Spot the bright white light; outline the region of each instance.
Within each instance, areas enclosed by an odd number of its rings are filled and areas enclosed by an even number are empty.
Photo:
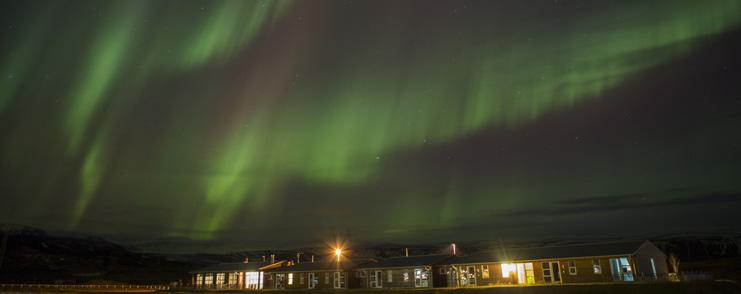
[[[512,263],[503,263],[502,265],[501,263],[502,271],[502,277],[505,278],[509,278],[511,272],[517,273],[516,265]]]

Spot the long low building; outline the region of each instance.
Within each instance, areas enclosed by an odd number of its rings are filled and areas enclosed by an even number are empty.
[[[633,241],[596,244],[529,248],[505,248],[466,255],[428,255],[390,258],[379,260],[352,260],[343,256],[337,259],[331,258],[318,262],[293,263],[292,261],[218,264],[193,272],[193,285],[197,287],[224,289],[333,289],[366,288],[386,289],[397,288],[455,288],[460,287],[549,285],[591,283],[628,283],[640,280],[663,280],[668,274],[666,255],[650,241]]]
[[[642,242],[622,242],[586,245],[504,249],[451,258],[440,264],[447,277],[447,287],[462,287],[508,285],[532,285],[610,282],[632,282],[638,280],[659,279],[667,276],[668,270],[665,254],[649,241]]]

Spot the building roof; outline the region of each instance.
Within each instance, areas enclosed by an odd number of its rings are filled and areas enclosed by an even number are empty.
[[[238,263],[226,263],[216,264],[210,265],[198,270],[191,271],[190,273],[203,273],[226,272],[242,272],[259,271],[262,269],[281,262],[272,263],[270,262],[250,262],[248,263],[240,262]]]
[[[592,257],[603,256],[625,256],[634,254],[646,241],[628,241],[623,242],[577,245],[528,248],[505,248],[496,250],[477,253],[465,256],[457,256],[446,261],[445,264],[468,264],[473,263],[496,262],[555,259]]]
[[[439,263],[445,260],[454,257],[450,255],[419,255],[421,256],[397,257],[384,259],[374,263],[371,263],[358,267],[364,269],[389,268],[403,268],[408,267],[431,266]]]
[[[355,268],[356,262],[345,260],[338,262],[335,260],[330,260],[328,261],[310,262],[306,262],[296,263],[290,266],[277,268],[266,271],[266,272],[277,273],[300,272],[328,271],[346,271]]]

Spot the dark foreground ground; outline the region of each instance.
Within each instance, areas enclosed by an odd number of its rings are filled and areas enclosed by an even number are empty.
[[[741,293],[741,285],[731,282],[706,282],[702,283],[687,283],[653,284],[613,285],[591,285],[569,286],[516,287],[496,288],[454,289],[401,290],[358,290],[336,291],[277,291],[273,290],[265,291],[261,293],[340,293],[363,294],[367,293],[372,294],[384,293],[405,294],[431,294],[435,293],[448,294],[536,294],[545,294],[590,293],[594,294],[633,293],[681,294],[732,293],[737,294]],[[239,293],[237,292],[218,292],[221,293]]]
[[[732,293],[736,294],[741,293],[741,285],[731,282],[707,282],[705,283],[686,283],[656,284],[611,285],[591,285],[569,286],[551,286],[491,288],[457,289],[402,290],[352,290],[344,292],[355,294],[366,293],[374,294],[387,292],[397,294],[431,294],[435,293],[450,294],[523,294],[551,294],[584,293],[609,294],[618,293],[654,293],[661,294],[665,293],[670,294],[685,293],[689,294],[716,293]],[[295,291],[270,291],[267,293],[298,293]],[[301,293],[314,293],[317,291],[301,291]]]
[[[358,289],[334,291],[330,290],[323,290],[303,291],[299,290],[285,291],[272,290],[256,291],[161,291],[141,289],[97,289],[93,288],[81,289],[50,289],[6,287],[0,286],[0,293],[16,292],[29,293],[61,292],[78,293],[82,292],[93,293],[149,292],[172,293],[295,293],[338,293],[361,294],[367,293],[372,294],[384,293],[407,294],[431,294],[435,293],[450,294],[533,294],[595,293],[600,294],[626,293],[689,294],[722,293],[741,293],[741,286],[736,282],[715,281],[715,282],[679,283],[645,284],[632,284],[610,285],[548,286],[493,288],[456,289],[395,290],[362,290]]]

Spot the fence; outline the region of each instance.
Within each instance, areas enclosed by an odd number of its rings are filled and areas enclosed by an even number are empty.
[[[680,275],[681,282],[682,281],[688,281],[686,282],[695,281],[706,281],[713,280],[714,278],[713,273],[709,272],[697,271],[682,271]]]

